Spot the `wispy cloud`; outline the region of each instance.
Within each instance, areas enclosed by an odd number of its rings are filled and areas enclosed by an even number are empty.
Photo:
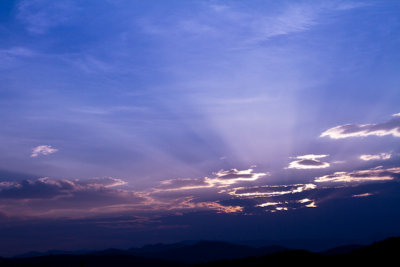
[[[390,168],[386,169],[381,167],[376,167],[376,168],[365,170],[361,170],[349,172],[336,172],[332,174],[319,177],[315,178],[315,183],[361,183],[366,182],[389,181],[398,179],[400,174],[400,168]]]
[[[400,137],[400,118],[397,113],[393,115],[394,118],[385,123],[367,124],[347,124],[339,126],[334,127],[327,130],[320,135],[320,137],[329,137],[333,139],[339,139],[353,137],[381,136],[391,135],[395,137]]]
[[[371,193],[363,193],[361,194],[356,194],[351,196],[354,197],[359,198],[362,197],[366,197],[374,195]]]
[[[330,167],[330,163],[321,161],[318,159],[327,157],[329,155],[318,155],[310,154],[308,155],[298,156],[294,158],[298,159],[289,163],[288,169],[317,169],[326,168]]]
[[[360,156],[360,159],[365,161],[378,160],[386,160],[390,159],[392,155],[389,153],[381,153],[379,154],[375,154],[373,155],[369,154],[365,154]]]
[[[0,198],[23,199],[49,199],[68,198],[77,193],[87,192],[101,191],[107,189],[121,185],[125,185],[127,183],[120,179],[111,177],[101,178],[95,178],[84,180],[55,179],[51,178],[45,177],[34,180],[11,181],[0,183]]]
[[[32,150],[31,157],[38,157],[40,155],[47,155],[52,154],[58,151],[58,149],[54,148],[49,145],[39,145],[41,146],[34,147]]]
[[[24,0],[19,3],[18,8],[18,13],[17,18],[25,24],[28,31],[33,34],[42,34],[46,33],[50,29],[60,25],[69,21],[73,14],[76,9],[72,1],[59,1],[37,0],[32,0],[28,1]]]
[[[271,197],[292,194],[300,193],[304,191],[311,190],[315,189],[317,186],[313,184],[296,184],[292,185],[268,185],[264,186],[246,187],[240,187],[225,191],[230,195],[238,197],[256,198],[259,197]]]
[[[263,12],[251,11],[241,8],[232,3],[226,3],[223,5],[210,4],[204,3],[200,13],[189,17],[184,14],[177,20],[166,21],[164,24],[149,20],[142,20],[141,23],[143,29],[146,33],[154,35],[170,35],[171,33],[181,36],[180,40],[184,38],[192,39],[205,38],[225,40],[222,43],[231,45],[234,48],[242,49],[254,46],[273,38],[307,31],[320,22],[321,16],[324,12],[328,11],[337,12],[357,8],[362,5],[354,5],[316,4],[296,3],[274,10],[275,12],[270,11],[276,7],[272,6]]]

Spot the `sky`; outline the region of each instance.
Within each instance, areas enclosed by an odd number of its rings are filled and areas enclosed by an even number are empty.
[[[318,239],[369,240],[400,234],[400,106],[400,3],[396,1],[186,1],[147,1],[5,0],[0,2],[0,233],[4,242],[0,245],[0,256],[8,256],[33,250],[126,248],[150,243],[189,240],[256,240]]]

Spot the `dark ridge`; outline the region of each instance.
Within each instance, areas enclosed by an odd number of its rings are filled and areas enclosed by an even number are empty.
[[[128,250],[111,249],[83,255],[50,255],[26,258],[0,258],[0,266],[107,266],[196,266],[200,267],[215,266],[310,266],[390,266],[398,261],[398,257],[400,250],[400,237],[397,237],[374,243],[368,246],[361,247],[356,245],[343,246],[318,253],[305,250],[288,250],[281,247],[271,246],[259,248],[222,242],[204,241],[189,245],[165,245],[159,244],[145,247],[135,250],[142,250],[141,255],[132,255],[132,249]]]
[[[326,255],[319,253],[315,253],[303,250],[290,250],[260,257],[252,257],[244,259],[228,260],[219,261],[198,265],[203,267],[212,266],[297,266],[306,266],[310,267],[317,266],[382,266],[394,266],[393,263],[397,263],[400,250],[400,237],[396,237],[373,243],[372,245],[367,246],[353,250],[347,253],[331,255]]]
[[[149,266],[147,267],[158,266],[172,267],[188,266],[178,262],[169,262],[156,259],[142,258],[129,255],[53,255],[51,256],[44,256],[29,258],[16,258],[10,259],[0,258],[0,266],[39,266],[48,267],[52,266],[63,267],[68,267],[83,266],[87,267],[118,266]]]
[[[327,250],[319,252],[319,254],[328,256],[331,255],[336,255],[347,254],[356,250],[358,250],[364,247],[363,245],[348,245],[344,246],[341,246],[337,247]]]
[[[141,248],[125,250],[110,249],[93,253],[93,255],[130,255],[147,258],[153,258],[171,261],[176,261],[188,263],[199,263],[219,260],[251,257],[264,255],[287,250],[286,248],[278,246],[269,246],[258,248],[242,245],[233,244],[225,242],[209,241],[201,241],[192,245],[186,245],[182,243],[178,243],[169,245],[160,244],[147,246]]]
[[[44,252],[32,251],[27,253],[21,254],[14,256],[14,258],[28,258],[44,256],[57,255],[80,255],[89,254],[92,252],[88,250],[66,251],[62,250],[49,250],[51,251]]]
[[[165,251],[182,248],[183,247],[190,245],[196,244],[198,242],[193,242],[185,241],[183,242],[182,242],[170,244],[157,243],[157,244],[146,245],[140,248],[132,248],[128,249],[128,253],[131,255],[149,255],[157,253],[161,253]]]

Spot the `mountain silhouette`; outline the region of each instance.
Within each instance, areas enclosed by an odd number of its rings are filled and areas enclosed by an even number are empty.
[[[306,251],[307,250],[289,250],[259,257],[253,257],[242,259],[217,261],[198,265],[203,267],[220,266],[305,266],[309,267],[320,266],[390,266],[395,266],[392,264],[398,264],[398,257],[400,250],[400,237],[392,238],[380,242],[376,242],[371,245],[362,247],[356,246],[354,245],[344,246],[330,250],[329,256],[326,252],[319,253]]]
[[[400,237],[392,238],[366,246],[353,245],[343,246],[320,252],[312,252],[305,250],[290,250],[277,246],[270,246],[258,248],[224,242],[206,241],[194,243],[158,244],[125,250],[111,249],[78,255],[67,254],[61,255],[52,254],[50,255],[19,258],[0,258],[0,266],[178,266],[196,266],[200,267],[215,266],[311,266],[393,266],[393,263],[397,263],[400,250]],[[52,251],[59,254],[64,251]]]
[[[110,249],[93,253],[93,255],[129,255],[147,258],[151,258],[189,263],[199,263],[227,259],[243,258],[248,257],[260,256],[286,250],[286,248],[277,246],[269,246],[260,248],[256,248],[248,246],[233,244],[225,242],[207,241],[201,241],[191,245],[185,245],[185,243],[180,243],[165,245],[160,244],[156,245],[146,246],[142,248],[136,248],[125,250]]]

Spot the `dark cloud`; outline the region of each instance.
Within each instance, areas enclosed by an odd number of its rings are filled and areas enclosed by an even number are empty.
[[[305,155],[296,157],[296,160],[292,161],[287,168],[290,169],[316,169],[327,168],[331,165],[327,162],[323,162],[318,159],[320,158],[324,158],[328,156],[329,155],[318,155],[308,154],[310,155]]]
[[[27,216],[66,216],[74,214],[86,214],[89,216],[101,211],[101,209],[110,210],[111,205],[116,210],[119,205],[139,205],[147,200],[145,196],[137,192],[112,188],[125,183],[121,180],[116,178],[99,178],[84,180],[75,180],[44,178],[40,178],[35,180],[26,180],[18,181],[0,182],[0,207],[3,212],[12,216],[18,216],[23,214]]]
[[[35,180],[31,180],[0,182],[0,211],[8,216],[17,217],[25,216],[32,217],[46,217],[50,218],[65,217],[88,217],[110,214],[129,214],[133,212],[138,215],[141,214],[156,214],[182,211],[205,210],[211,210],[215,212],[225,212],[229,213],[242,211],[242,207],[226,205],[221,205],[218,198],[206,199],[197,198],[189,194],[173,195],[164,195],[169,189],[151,189],[143,191],[137,191],[117,188],[127,184],[122,180],[117,178],[108,177],[104,178],[95,178],[83,180],[71,180],[63,179],[59,180],[50,178],[40,178]],[[172,180],[171,186],[183,186],[194,183],[193,181],[177,180]]]
[[[309,159],[303,159],[305,160],[301,160],[297,162],[297,164],[307,166],[325,166],[325,164],[326,163],[315,160]]]
[[[222,179],[237,179],[242,178],[246,179],[253,178],[254,174],[252,173],[244,173],[240,174],[238,170],[234,169],[227,171],[223,171],[216,173],[219,178]]]
[[[0,198],[27,199],[44,199],[53,198],[59,196],[65,196],[74,191],[77,190],[76,186],[73,182],[66,180],[56,180],[45,178],[41,178],[37,180],[25,180],[18,182],[0,182]]]
[[[394,118],[389,121],[384,123],[370,124],[348,124],[334,127],[327,130],[320,135],[321,137],[325,137],[325,136],[329,137],[333,139],[339,139],[353,137],[379,136],[391,135],[395,137],[400,137],[400,118],[399,114],[393,114]]]
[[[89,193],[87,192],[104,191],[108,188],[120,185],[127,184],[120,179],[114,178],[97,178],[85,180],[73,180],[44,178],[40,178],[35,180],[28,180],[5,182],[0,182],[0,198],[29,199],[45,199],[59,197],[70,197],[82,192]]]

